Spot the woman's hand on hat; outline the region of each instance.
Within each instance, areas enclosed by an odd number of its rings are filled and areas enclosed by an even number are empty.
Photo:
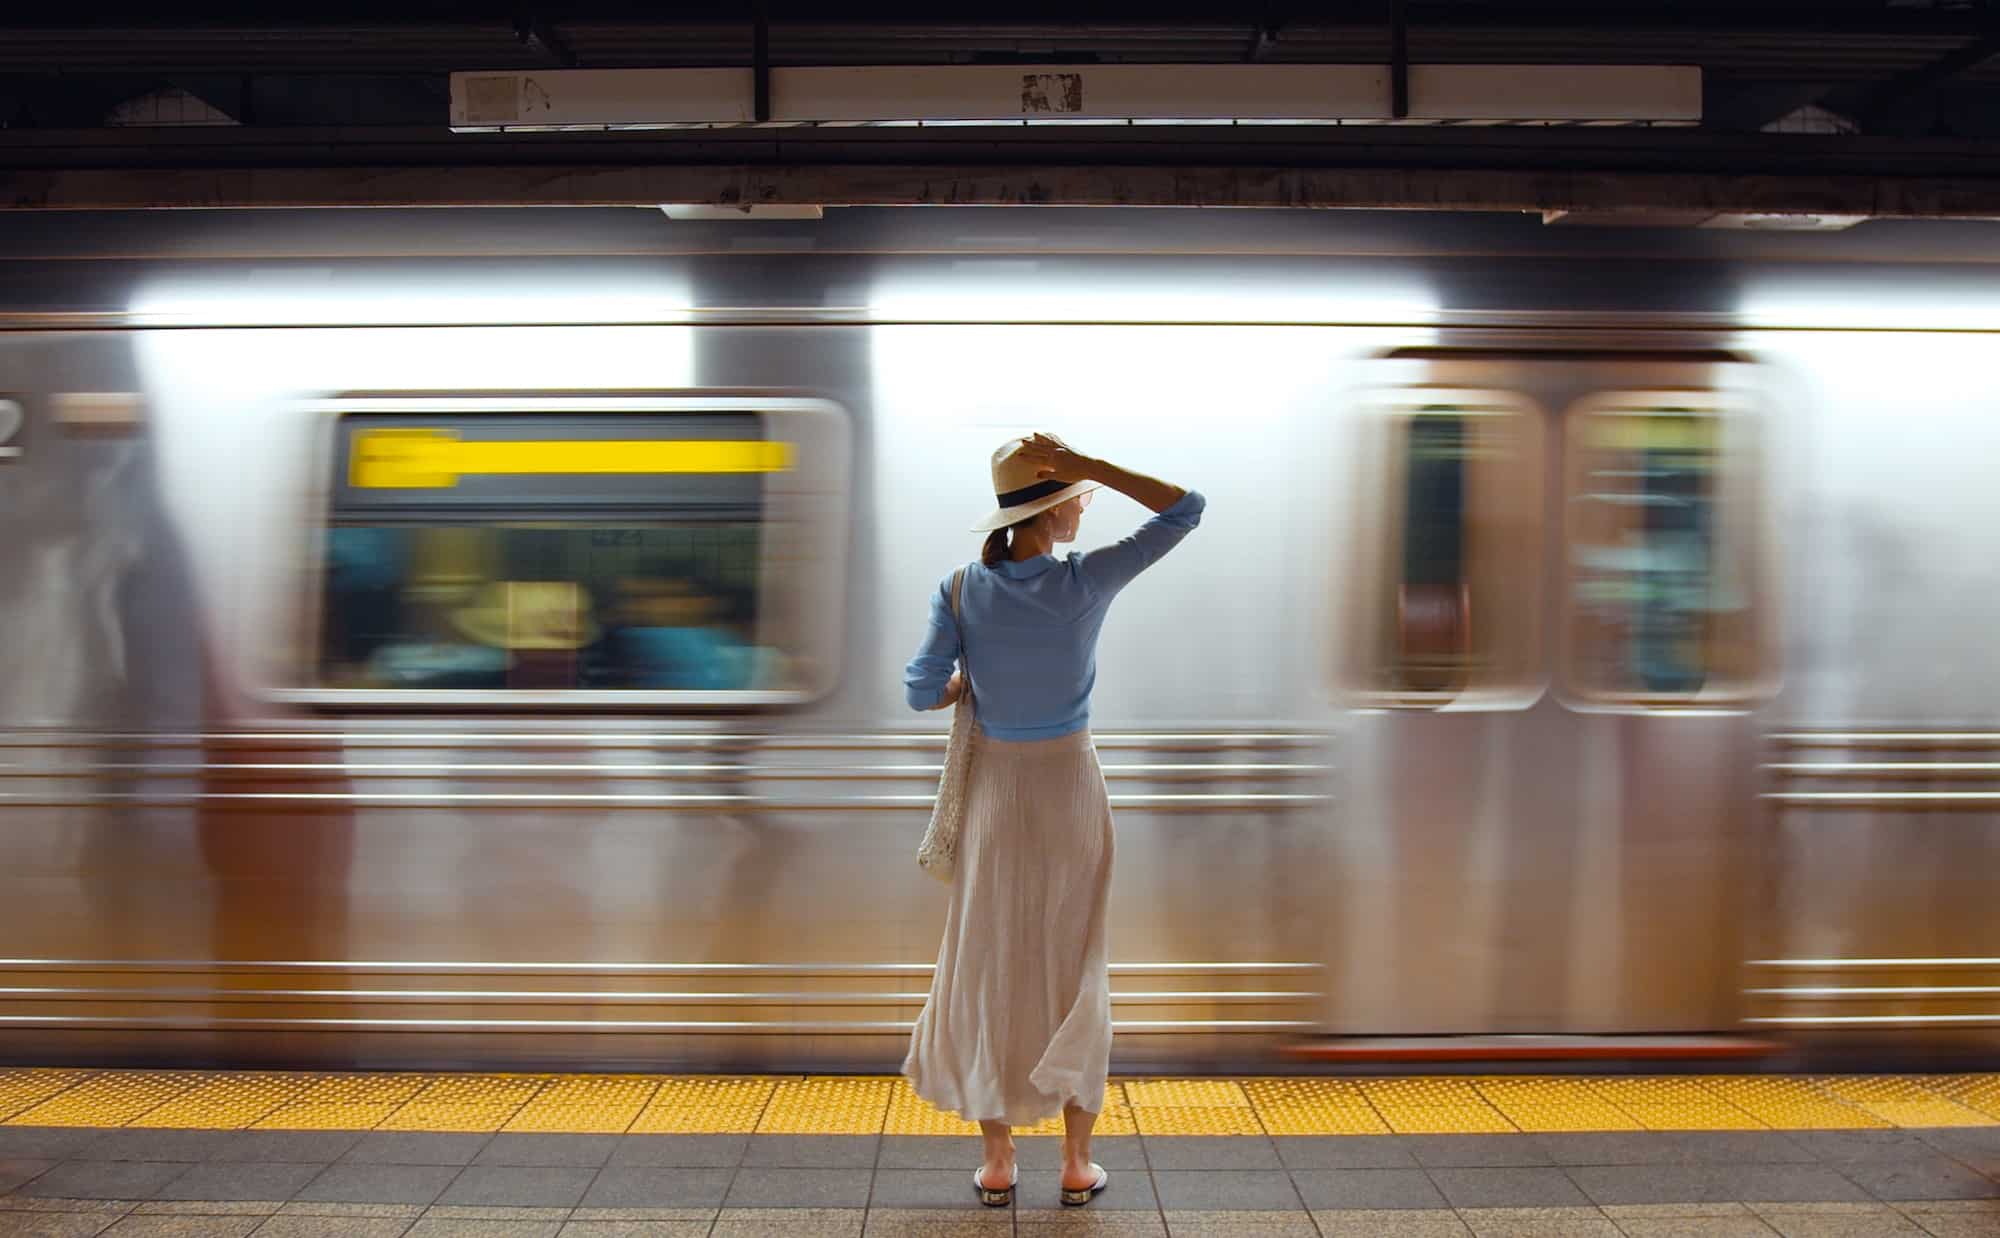
[[[1069,481],[1089,480],[1092,460],[1074,451],[1055,436],[1038,432],[1025,441],[1018,454],[1035,465],[1037,478],[1053,478]]]

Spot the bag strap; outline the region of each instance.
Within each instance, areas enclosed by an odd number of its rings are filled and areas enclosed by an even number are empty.
[[[967,573],[967,567],[961,567],[954,573],[951,592],[951,608],[960,643],[960,660],[964,668],[966,682],[969,690],[969,659],[964,625],[962,619],[962,597],[964,577]]]

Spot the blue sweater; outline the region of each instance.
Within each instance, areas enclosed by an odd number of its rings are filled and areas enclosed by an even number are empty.
[[[1142,571],[1178,544],[1200,521],[1206,500],[1191,490],[1181,500],[1114,545],[1060,559],[1046,555],[1018,562],[1005,560],[990,570],[976,561],[965,569],[960,615],[971,651],[968,663],[976,715],[983,733],[1000,740],[1035,740],[1066,735],[1088,727],[1090,695],[1095,681],[1095,648],[1111,600]],[[949,594],[953,574],[947,574],[931,598],[929,622],[923,643],[905,670],[906,697],[913,710],[937,707],[961,650]]]

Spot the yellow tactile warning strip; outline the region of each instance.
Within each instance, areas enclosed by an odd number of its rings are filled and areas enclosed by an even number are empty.
[[[902,1079],[888,1076],[712,1076],[146,1071],[0,1068],[0,1125],[236,1129],[325,1129],[550,1133],[975,1134],[976,1126],[922,1102]],[[1143,1078],[1111,1080],[1096,1130],[1105,1135],[1352,1135],[1663,1130],[1845,1129],[2000,1125],[2000,1074],[1933,1076],[1486,1076]],[[1060,1117],[1021,1132],[1059,1134]]]

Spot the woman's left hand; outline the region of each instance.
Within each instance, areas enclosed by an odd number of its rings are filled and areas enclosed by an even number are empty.
[[[954,707],[964,690],[964,686],[962,672],[955,670],[947,684],[938,704],[932,707],[935,711]]]

